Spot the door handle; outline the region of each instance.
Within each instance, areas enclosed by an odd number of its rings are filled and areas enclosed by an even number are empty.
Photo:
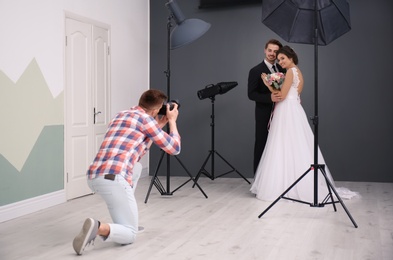
[[[94,108],[93,111],[94,116],[93,119],[94,125],[96,122],[96,116],[102,112],[100,111],[96,112],[96,108]]]

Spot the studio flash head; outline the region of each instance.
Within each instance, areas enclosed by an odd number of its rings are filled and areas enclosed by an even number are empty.
[[[213,97],[218,94],[224,94],[238,85],[238,83],[236,82],[221,82],[214,85],[212,84],[208,85],[203,89],[198,91],[197,94],[200,100]]]
[[[165,105],[169,104],[170,105],[170,109],[171,111],[174,107],[175,102],[178,106],[178,110],[180,107],[180,103],[178,99],[173,99],[175,100],[171,100],[168,102],[164,102],[164,103],[158,113],[160,115],[166,115],[167,110],[167,106]]]

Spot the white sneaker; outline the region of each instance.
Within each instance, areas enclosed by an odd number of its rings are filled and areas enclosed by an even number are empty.
[[[79,234],[74,238],[73,243],[73,247],[75,251],[78,255],[81,255],[86,246],[92,242],[94,243],[94,241],[97,235],[98,231],[98,221],[91,218],[87,218],[84,223],[82,228]]]

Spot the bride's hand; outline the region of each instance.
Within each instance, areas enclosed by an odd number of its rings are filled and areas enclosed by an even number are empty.
[[[265,84],[267,75],[266,73],[262,73],[261,76],[261,78]]]
[[[262,73],[261,76],[261,80],[262,78],[264,85],[265,83],[265,86],[269,87],[269,83],[267,81],[267,74],[266,73]]]

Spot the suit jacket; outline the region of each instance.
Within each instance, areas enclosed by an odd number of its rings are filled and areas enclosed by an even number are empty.
[[[273,102],[271,100],[271,93],[269,89],[265,86],[261,78],[262,73],[270,74],[271,72],[263,60],[262,62],[251,69],[249,73],[248,82],[248,95],[249,99],[256,102],[255,111],[255,120],[262,121],[266,122],[266,127],[270,117]],[[279,71],[282,72],[286,72],[280,65],[276,64]]]
[[[255,101],[255,135],[254,158],[254,174],[257,168],[264,149],[268,134],[268,125],[273,105],[273,103],[271,100],[271,93],[269,89],[265,86],[261,78],[262,73],[270,74],[271,73],[264,61],[252,68],[249,73],[248,84],[248,95],[249,99]],[[277,67],[279,71],[284,72],[284,71],[277,63]]]

